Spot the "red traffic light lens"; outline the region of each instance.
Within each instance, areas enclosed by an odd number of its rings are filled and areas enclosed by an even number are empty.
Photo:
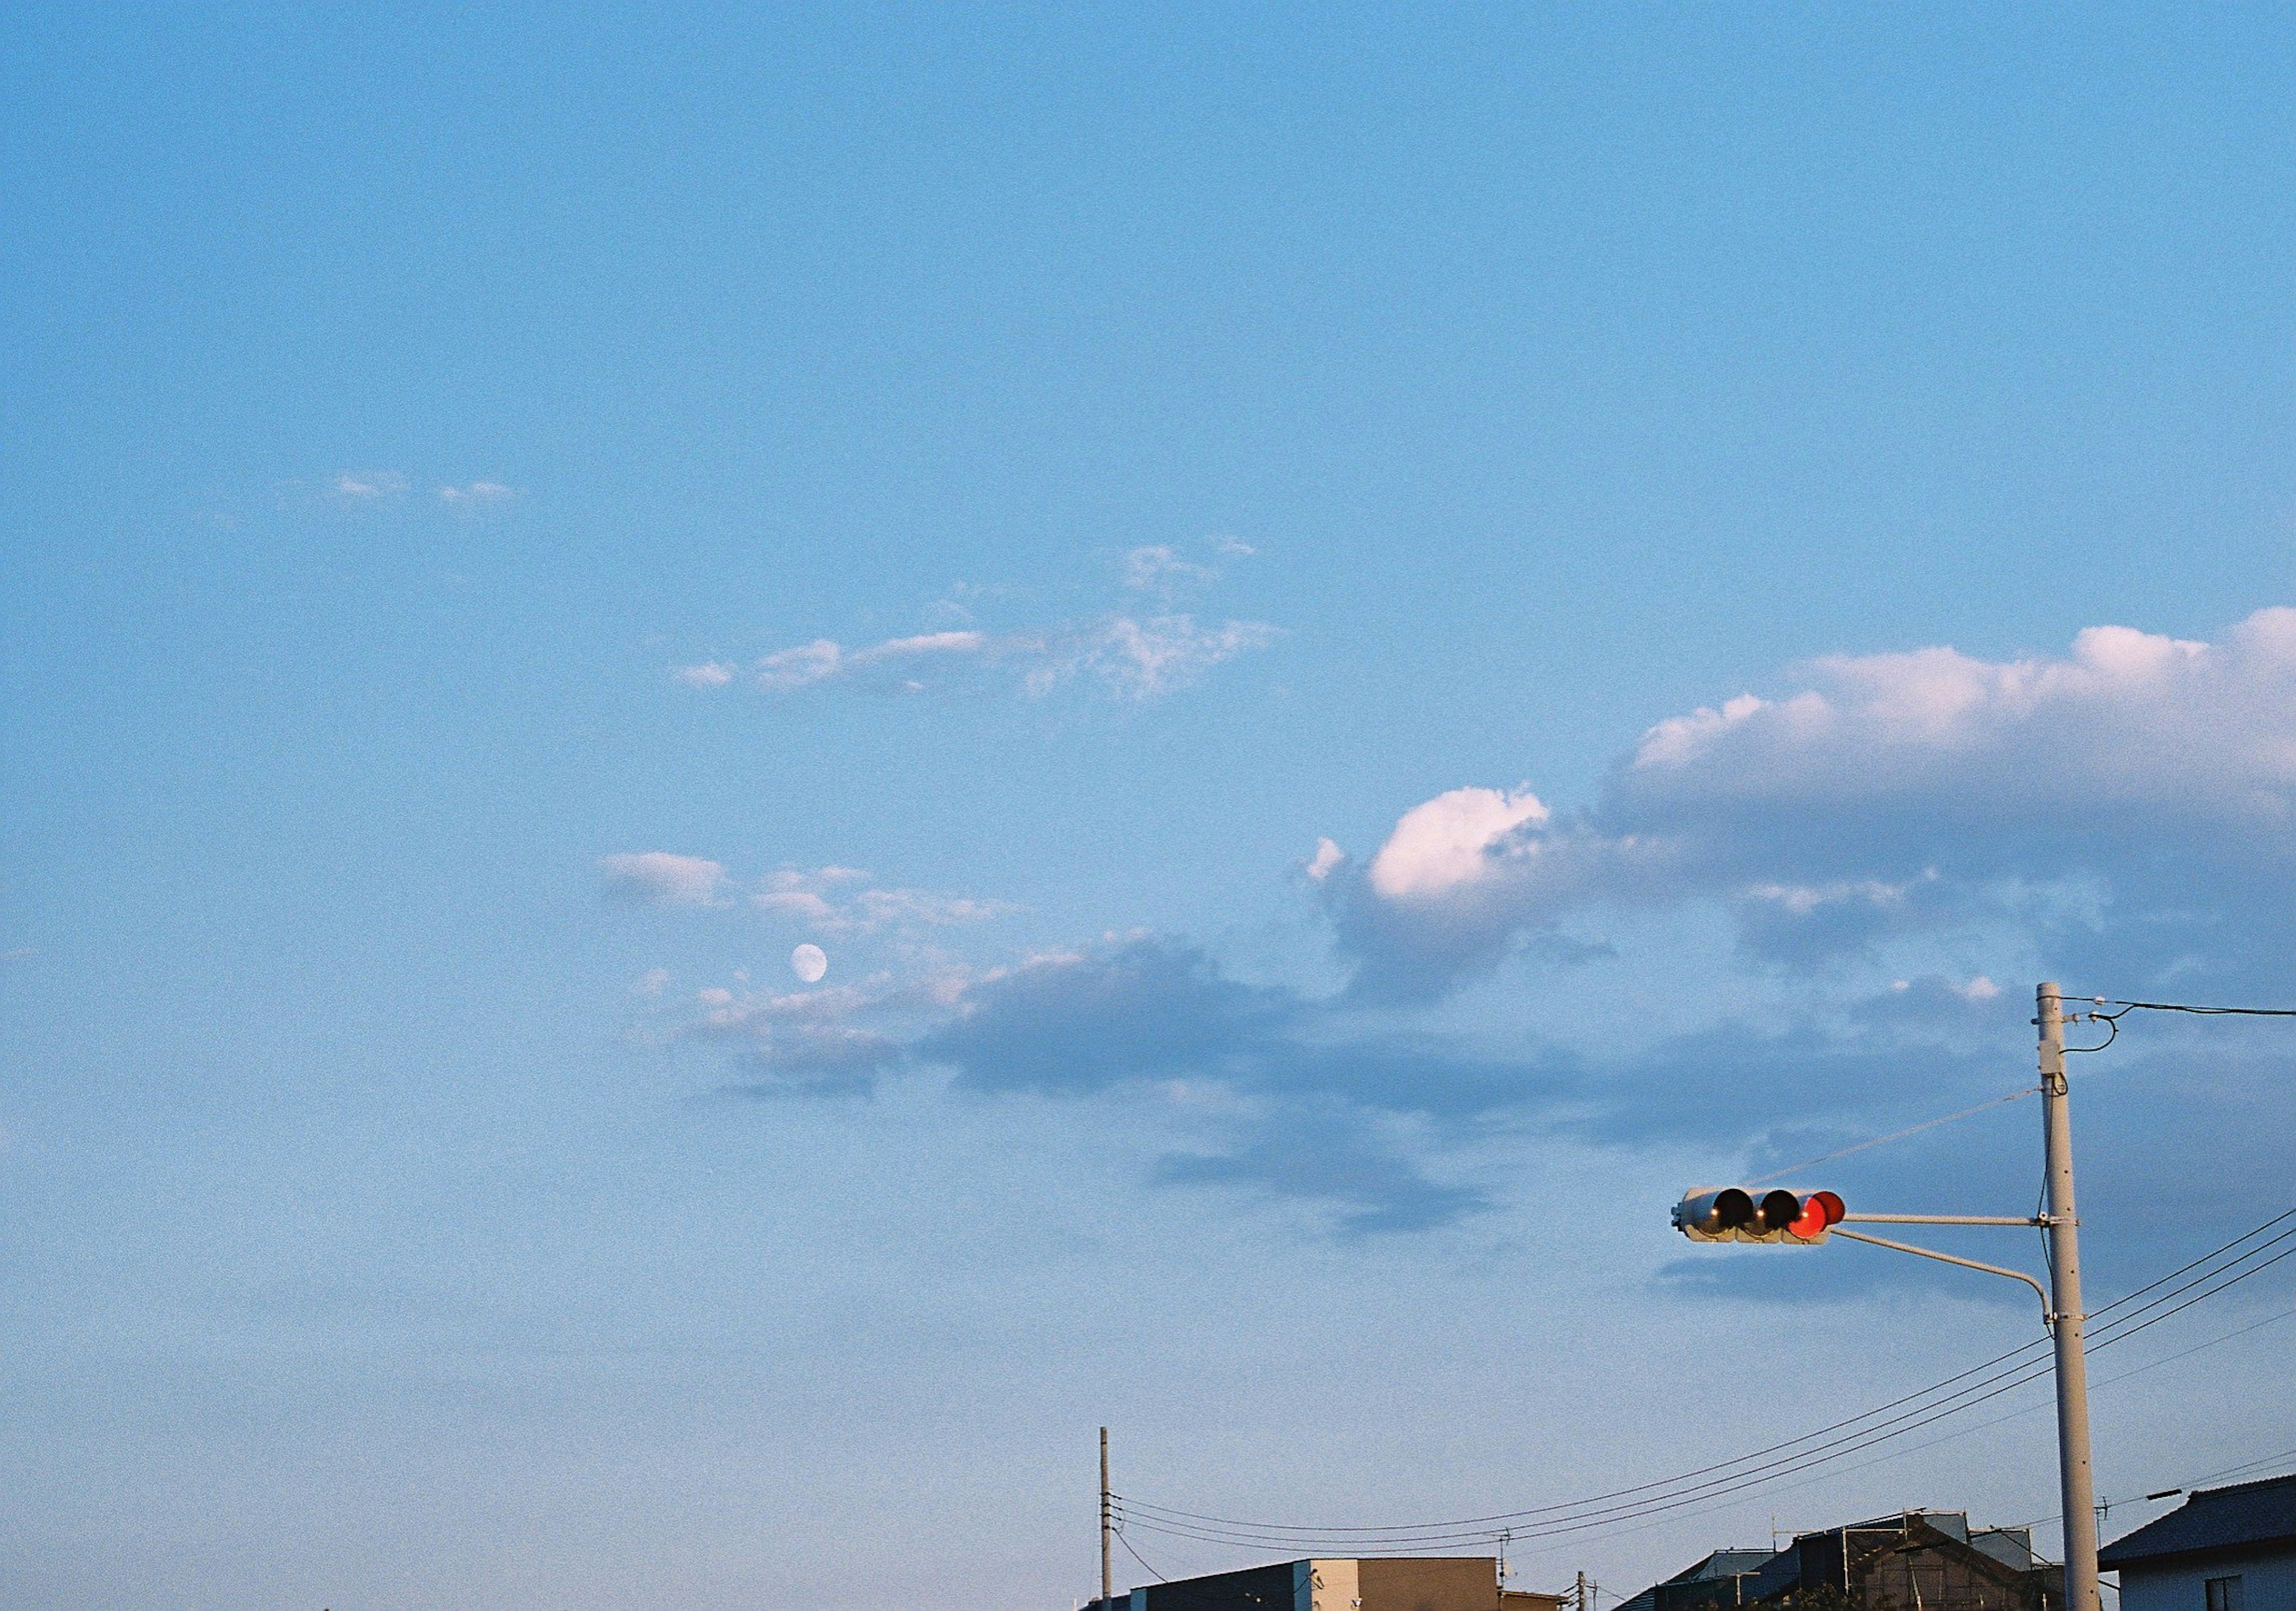
[[[1841,1197],[1830,1191],[1818,1191],[1801,1201],[1799,1216],[1787,1227],[1790,1234],[1806,1240],[1820,1235],[1841,1221],[1847,1211]]]

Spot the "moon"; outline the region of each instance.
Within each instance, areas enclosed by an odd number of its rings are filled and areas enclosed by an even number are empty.
[[[790,965],[799,978],[808,984],[816,983],[824,977],[828,967],[828,960],[824,951],[817,945],[808,943],[798,945],[791,953]]]

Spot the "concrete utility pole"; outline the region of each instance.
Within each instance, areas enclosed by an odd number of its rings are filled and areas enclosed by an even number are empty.
[[[1103,1603],[1103,1611],[1106,1611],[1105,1602],[1112,1598],[1111,1515],[1110,1480],[1109,1429],[1103,1426],[1100,1429],[1100,1493],[1099,1501],[1101,1572],[1101,1598]]]
[[[2097,1542],[2078,1241],[2061,993],[2056,983],[2042,983],[2037,992],[2038,1059],[2045,1124],[2046,1227],[2052,1289],[2051,1303],[2061,1464],[2061,1486],[2068,1611],[2101,1611],[2098,1586]]]

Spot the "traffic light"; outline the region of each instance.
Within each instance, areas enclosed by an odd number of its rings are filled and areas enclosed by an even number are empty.
[[[1845,1204],[1839,1195],[1824,1190],[1803,1196],[1780,1188],[1759,1193],[1747,1188],[1731,1187],[1689,1192],[1672,1212],[1673,1224],[1693,1241],[1736,1241],[1808,1246],[1824,1241],[1828,1231],[1846,1216]]]

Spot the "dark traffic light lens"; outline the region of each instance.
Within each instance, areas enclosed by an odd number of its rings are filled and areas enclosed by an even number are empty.
[[[1755,1206],[1749,1193],[1737,1188],[1729,1188],[1717,1194],[1714,1199],[1711,1215],[1714,1230],[1734,1230],[1748,1225],[1755,1219]]]
[[[1766,1194],[1760,1203],[1760,1216],[1762,1227],[1765,1231],[1784,1230],[1793,1226],[1803,1215],[1802,1201],[1793,1193],[1784,1190],[1775,1190]]]

